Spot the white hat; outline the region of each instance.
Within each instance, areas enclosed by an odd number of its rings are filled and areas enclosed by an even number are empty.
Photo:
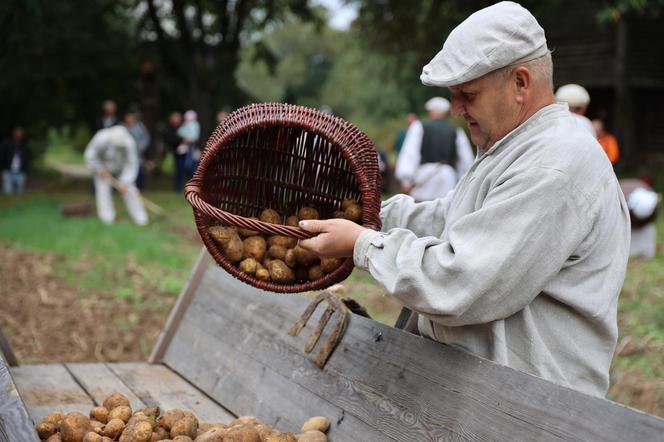
[[[570,107],[576,107],[588,105],[590,102],[590,97],[586,89],[579,85],[575,84],[569,84],[562,86],[556,91],[555,96],[556,100],[568,103]]]
[[[654,212],[658,203],[658,195],[654,192],[641,187],[639,187],[630,193],[628,198],[627,205],[634,215],[639,219],[645,219],[651,216]]]
[[[184,119],[187,121],[195,121],[197,118],[197,113],[193,110],[187,110],[184,115]]]
[[[497,69],[517,63],[522,63],[544,56],[549,52],[546,42],[544,31],[530,12],[514,2],[503,1],[473,13],[450,33],[441,50],[423,69],[420,79],[424,85],[443,87],[452,86],[473,80]]]
[[[450,102],[446,99],[442,97],[434,97],[430,99],[425,103],[425,109],[430,112],[434,112],[445,113],[449,111],[450,107]]]

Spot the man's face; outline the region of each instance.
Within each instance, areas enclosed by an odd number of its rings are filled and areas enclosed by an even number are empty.
[[[518,109],[515,102],[513,88],[509,88],[511,73],[507,78],[490,73],[482,77],[450,88],[451,94],[451,111],[454,116],[463,116],[467,123],[470,131],[471,140],[484,151],[488,150],[495,142],[499,140],[515,127],[513,123],[517,116]]]

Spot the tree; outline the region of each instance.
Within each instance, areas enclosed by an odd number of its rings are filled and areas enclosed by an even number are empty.
[[[164,69],[171,75],[174,86],[172,90],[178,93],[180,102],[199,111],[203,134],[208,132],[213,119],[213,112],[223,106],[236,106],[246,101],[247,97],[238,86],[235,75],[240,59],[240,52],[244,41],[249,41],[260,35],[261,31],[276,25],[291,14],[305,21],[316,19],[307,0],[173,0],[169,2],[160,2],[156,0],[146,0],[137,3],[137,11],[143,11],[141,35],[147,44],[155,44]]]

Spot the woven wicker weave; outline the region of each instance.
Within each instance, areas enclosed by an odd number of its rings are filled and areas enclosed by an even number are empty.
[[[349,258],[337,269],[318,280],[289,284],[261,281],[240,271],[234,264],[228,261],[208,233],[208,227],[216,225],[229,225],[261,232],[305,239],[313,235],[296,227],[266,223],[248,218],[258,216],[263,208],[273,208],[283,215],[294,214],[300,206],[316,207],[322,219],[333,218],[334,211],[340,210],[342,200],[349,198],[357,200],[362,206],[362,226],[380,230],[380,178],[376,151],[370,139],[356,127],[342,119],[305,107],[276,103],[248,105],[235,111],[219,125],[209,139],[197,170],[185,188],[185,196],[192,206],[198,231],[205,245],[218,264],[239,279],[261,289],[283,293],[293,293],[325,288],[346,278],[353,270],[353,261]]]

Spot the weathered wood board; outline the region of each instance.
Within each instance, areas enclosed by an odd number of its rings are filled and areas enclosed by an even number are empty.
[[[33,426],[25,406],[20,396],[5,359],[0,354],[0,442],[7,442],[22,441],[26,442],[39,441],[39,438]]]
[[[637,441],[663,440],[664,420],[602,399],[598,399],[482,359],[456,349],[353,315],[343,340],[322,371],[301,350],[316,320],[312,320],[298,337],[292,338],[285,333],[309,302],[300,296],[265,293],[235,280],[220,269],[211,267],[207,271],[165,354],[164,362],[235,414],[253,414],[282,430],[297,431],[304,420],[313,415],[325,415],[333,420],[330,441],[519,440],[570,440]]]

